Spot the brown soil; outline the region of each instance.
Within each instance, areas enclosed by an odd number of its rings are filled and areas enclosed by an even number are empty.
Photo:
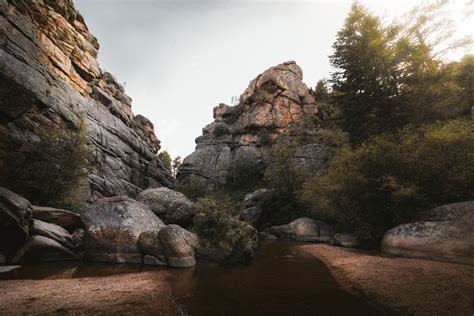
[[[463,315],[474,315],[474,267],[470,266],[418,259],[397,258],[374,255],[365,252],[323,245],[302,245],[300,249],[320,259],[326,263],[337,280],[345,289],[368,300],[376,305],[388,308],[397,314]]]
[[[63,314],[126,315],[152,314],[157,315],[176,315],[175,305],[171,293],[171,288],[167,280],[169,274],[164,271],[158,272],[144,272],[127,274],[115,276],[52,280],[16,280],[0,281],[0,315],[33,314],[50,314],[54,313]]]

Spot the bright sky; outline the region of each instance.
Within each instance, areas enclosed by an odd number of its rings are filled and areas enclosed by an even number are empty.
[[[135,114],[144,114],[154,123],[157,136],[162,142],[162,148],[168,150],[173,157],[177,155],[186,156],[194,150],[194,139],[201,134],[201,129],[212,120],[212,108],[222,102],[230,104],[232,96],[239,96],[247,86],[250,80],[266,69],[287,60],[294,60],[303,68],[305,84],[313,87],[319,78],[329,77],[331,71],[328,58],[332,51],[331,47],[349,9],[352,1],[331,1],[225,0],[219,1],[179,0],[172,1],[150,0],[75,0],[76,6],[83,15],[92,33],[97,36],[101,45],[99,56],[101,67],[116,75],[119,81],[126,82],[126,92],[133,98],[132,109]],[[399,0],[395,1],[363,1],[373,12],[390,20],[407,11],[421,0]],[[471,0],[451,0],[457,19],[462,20],[465,3]],[[463,32],[472,32],[473,23],[464,23]]]

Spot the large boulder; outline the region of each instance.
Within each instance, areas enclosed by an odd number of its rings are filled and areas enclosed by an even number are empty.
[[[355,248],[360,246],[360,242],[356,236],[356,235],[349,233],[338,233],[333,236],[334,242],[337,245],[343,247],[351,248]]]
[[[154,213],[162,219],[164,223],[169,224],[185,223],[188,220],[192,218],[196,212],[196,208],[193,202],[180,192],[175,191],[164,187],[160,187],[162,188],[148,189],[142,192],[137,196],[137,200],[148,206]]]
[[[381,246],[382,251],[389,254],[411,257],[450,261],[468,264],[474,264],[474,201],[470,201],[445,205],[421,213],[419,221],[417,221],[400,225],[390,230],[384,235]]]
[[[54,240],[59,243],[63,246],[70,249],[74,249],[78,246],[77,242],[70,233],[63,228],[57,225],[49,223],[34,219],[30,230],[32,236],[37,235],[47,237]]]
[[[5,188],[0,187],[0,252],[5,254],[8,256],[14,253],[25,241],[29,235],[29,229],[32,216],[32,212],[30,202],[24,198]]]
[[[260,219],[261,216],[263,211],[262,210],[259,206],[252,206],[242,211],[239,217],[240,220],[246,222],[255,227]]]
[[[159,235],[160,230],[151,231],[143,232],[140,236],[138,242],[138,246],[140,251],[144,256],[144,263],[148,265],[158,265],[167,266],[167,261],[165,255],[164,249],[162,245],[160,240]]]
[[[77,229],[82,227],[81,219],[79,214],[75,213],[65,210],[48,207],[45,207],[32,205],[32,214],[33,218],[45,222],[57,225],[71,232]]]
[[[199,240],[197,235],[188,231],[177,225],[172,224],[165,227],[159,233],[159,238],[168,263],[172,267],[176,267],[180,268],[191,267],[196,264],[195,255],[195,249],[197,249],[199,245]]]
[[[44,262],[67,261],[76,260],[81,259],[74,252],[52,239],[42,236],[34,236],[29,238],[26,242],[15,255],[12,260],[13,263],[31,263]]]
[[[84,247],[86,258],[93,261],[116,262],[125,262],[140,263],[144,260],[138,246],[138,241],[140,236],[143,232],[159,230],[165,226],[163,222],[145,205],[132,199],[125,197],[114,197],[99,200],[94,204],[83,212],[81,217],[85,226]]]
[[[319,221],[304,217],[295,220],[285,225],[273,226],[268,228],[263,231],[266,234],[277,237],[279,239],[300,241],[323,242],[332,242],[334,234],[334,229],[323,221]]]
[[[272,191],[264,188],[265,189],[260,189],[250,193],[247,193],[244,197],[244,205],[247,209],[248,208],[259,205],[260,202],[262,201],[272,193]]]

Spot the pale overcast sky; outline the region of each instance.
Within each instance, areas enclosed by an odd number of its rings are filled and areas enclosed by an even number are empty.
[[[269,67],[288,60],[294,60],[303,68],[305,84],[313,87],[317,80],[329,76],[330,68],[328,57],[332,51],[331,47],[350,7],[352,1],[238,1],[228,0],[219,1],[177,0],[173,1],[147,0],[75,0],[76,6],[83,15],[90,30],[98,39],[100,44],[99,59],[102,68],[116,75],[119,81],[126,82],[126,92],[133,98],[132,109],[135,114],[144,114],[154,123],[157,136],[162,142],[162,148],[168,150],[172,156],[179,155],[186,156],[194,150],[194,139],[201,134],[201,128],[212,121],[212,108],[222,102],[230,104],[232,96],[239,96],[247,86],[250,80]],[[374,13],[384,16],[390,20],[396,15],[404,12],[420,1],[408,0],[392,1],[363,1]]]

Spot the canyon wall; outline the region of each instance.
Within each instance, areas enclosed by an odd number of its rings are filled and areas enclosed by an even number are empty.
[[[123,87],[111,74],[101,70],[97,58],[99,46],[97,39],[89,32],[83,18],[70,0],[0,0],[0,159],[14,152],[16,159],[35,159],[31,155],[31,147],[39,137],[35,133],[38,126],[54,124],[61,129],[77,130],[82,122],[86,123],[93,153],[94,169],[89,179],[90,187],[89,202],[105,196],[127,195],[132,197],[148,187],[172,186],[172,178],[156,155],[161,145],[155,134],[153,124],[143,116],[133,114],[131,106],[132,100],[125,92]]]

